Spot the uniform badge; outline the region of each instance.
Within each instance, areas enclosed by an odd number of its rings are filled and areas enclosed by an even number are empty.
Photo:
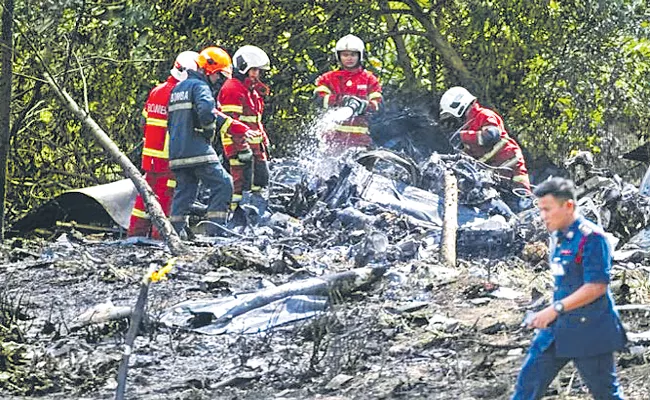
[[[571,255],[572,253],[573,252],[569,249],[563,249],[565,250],[561,250],[560,253],[563,256]]]
[[[550,264],[550,271],[553,276],[564,276],[565,274],[564,268],[562,264],[558,262],[554,262]]]
[[[353,85],[352,81],[350,80],[349,79],[346,83],[346,87],[347,86],[349,87]]]
[[[594,230],[585,223],[581,223],[578,227],[578,228],[583,235],[586,236],[590,235],[590,234],[594,233]]]

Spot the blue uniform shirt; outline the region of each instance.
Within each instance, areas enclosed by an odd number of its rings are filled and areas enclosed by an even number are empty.
[[[181,168],[192,167],[205,164],[221,162],[210,142],[215,131],[215,125],[218,119],[214,112],[216,108],[216,103],[206,77],[197,71],[187,70],[188,78],[175,86],[171,93],[168,108],[168,130],[170,137],[169,151],[170,169],[175,170]]]
[[[625,347],[626,335],[618,314],[615,310],[612,296],[609,287],[605,294],[588,305],[563,313],[547,328],[539,331],[533,342],[533,346],[539,346],[542,351],[555,344],[557,356],[571,358],[588,357],[620,350]],[[551,237],[550,256],[550,268],[555,280],[554,301],[561,300],[573,293],[585,283],[609,283],[612,262],[610,246],[601,228],[581,216],[564,232],[554,232]]]

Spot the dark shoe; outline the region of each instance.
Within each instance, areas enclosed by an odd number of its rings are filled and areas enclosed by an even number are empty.
[[[205,225],[205,235],[212,237],[228,237],[232,235],[232,234],[223,221],[218,222],[214,221],[206,220],[201,222]]]

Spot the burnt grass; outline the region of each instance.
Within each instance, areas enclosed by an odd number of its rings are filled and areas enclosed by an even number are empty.
[[[394,263],[386,276],[370,287],[346,297],[332,296],[330,310],[317,317],[260,334],[209,336],[163,326],[157,320],[164,309],[187,299],[210,298],[257,289],[262,279],[281,284],[310,272],[254,267],[254,263],[225,262],[215,247],[188,245],[188,254],[178,259],[168,280],[150,285],[147,316],[143,322],[131,357],[126,398],[133,399],[507,399],[512,392],[516,377],[533,333],[520,325],[526,308],[540,294],[549,297],[552,285],[547,271],[540,259],[513,256],[500,261],[461,260],[457,268],[445,268],[434,259]],[[134,306],[141,279],[151,264],[164,265],[170,255],[159,247],[116,244],[102,238],[69,234],[49,241],[16,239],[2,246],[0,273],[0,394],[1,398],[88,399],[109,399],[115,396],[116,379],[128,323],[126,319],[81,327],[74,319],[90,308],[110,300],[115,306]],[[620,377],[628,399],[650,399],[648,348],[638,343],[633,350],[617,356]],[[623,301],[648,304],[648,273],[627,272],[621,285],[623,272],[615,269],[614,292]],[[591,399],[573,367],[566,367],[548,390],[547,399]],[[621,314],[630,331],[650,330],[648,312]],[[201,281],[208,272],[230,267],[232,276],[216,285]],[[523,293],[515,300],[491,297],[492,291],[500,285]],[[332,260],[326,274],[353,268],[353,261],[342,257]],[[266,265],[276,265],[273,259],[265,259]]]

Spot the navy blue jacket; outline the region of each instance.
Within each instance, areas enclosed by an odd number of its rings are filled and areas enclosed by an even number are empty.
[[[625,347],[626,335],[618,314],[615,310],[612,296],[609,287],[605,294],[588,305],[563,313],[547,328],[539,331],[533,342],[533,346],[539,346],[542,351],[554,343],[557,356],[571,358],[588,357],[620,350]],[[550,258],[551,268],[555,281],[554,301],[561,300],[573,293],[585,283],[609,283],[612,260],[610,246],[601,228],[581,216],[564,232],[554,232],[551,238]]]
[[[216,163],[220,162],[217,154],[211,144],[212,138],[218,125],[223,125],[225,119],[216,114],[216,103],[210,87],[204,74],[196,71],[188,70],[188,78],[175,86],[171,93],[168,109],[168,129],[170,136],[169,152],[170,166],[171,170],[185,168],[210,163]]]

